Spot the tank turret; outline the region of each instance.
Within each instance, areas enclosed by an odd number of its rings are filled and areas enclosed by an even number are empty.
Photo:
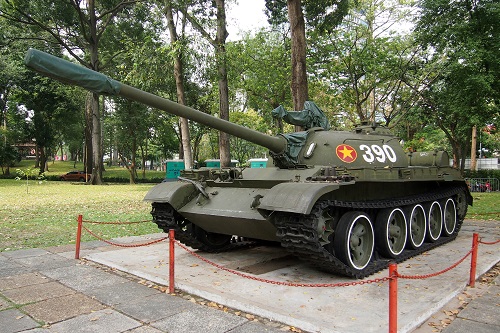
[[[455,239],[458,233],[472,199],[466,183],[458,171],[449,166],[448,155],[443,151],[433,151],[406,153],[390,130],[377,124],[362,124],[351,131],[331,131],[323,112],[312,102],[306,103],[305,110],[288,112],[281,107],[273,111],[273,115],[293,124],[303,126],[306,131],[271,136],[234,124],[121,83],[104,75],[30,48],[25,59],[26,65],[44,75],[102,94],[121,96],[208,126],[268,148],[275,164],[264,168],[195,169],[183,171],[178,181],[158,183],[143,198],[152,204],[153,221],[163,230],[175,229],[177,239],[194,249],[219,253],[238,245],[233,239],[252,239],[278,242],[291,253],[324,271],[359,278],[367,276],[387,267],[390,261],[401,261]]]

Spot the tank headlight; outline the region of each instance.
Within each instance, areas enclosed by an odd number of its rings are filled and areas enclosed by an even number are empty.
[[[315,144],[314,142],[310,144],[305,154],[304,155],[305,158],[310,158],[312,155],[316,146],[316,142]]]

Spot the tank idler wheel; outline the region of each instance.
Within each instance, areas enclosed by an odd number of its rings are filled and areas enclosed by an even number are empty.
[[[405,215],[400,208],[396,208],[392,209],[385,209],[380,211],[377,216],[375,226],[375,233],[377,248],[381,255],[390,258],[395,258],[402,253],[405,247],[407,236],[407,224]]]
[[[407,218],[408,231],[406,247],[410,249],[417,249],[423,244],[426,235],[427,227],[426,213],[422,205],[418,204],[417,205],[406,208],[405,211]]]
[[[446,236],[451,236],[454,232],[457,225],[457,212],[455,203],[453,199],[449,198],[445,203],[444,205],[443,216],[443,235]]]
[[[438,240],[441,234],[443,225],[442,217],[443,217],[441,205],[436,200],[427,206],[428,211],[427,212],[427,230],[428,230],[426,239],[430,242],[434,242]]]
[[[373,226],[369,216],[361,212],[353,211],[346,213],[341,217],[335,230],[334,245],[335,254],[340,260],[353,269],[358,270],[364,269],[368,264],[372,257],[374,246],[374,235]]]

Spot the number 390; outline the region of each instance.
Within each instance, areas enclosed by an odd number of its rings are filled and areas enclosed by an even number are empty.
[[[367,163],[371,163],[375,161],[375,158],[379,162],[384,163],[386,159],[392,162],[396,162],[397,157],[392,147],[388,145],[384,145],[380,146],[375,144],[370,146],[363,144],[359,147],[364,153],[362,156]]]

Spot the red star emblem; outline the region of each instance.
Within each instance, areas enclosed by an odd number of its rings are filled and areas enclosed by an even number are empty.
[[[341,144],[342,145],[338,145],[336,149],[336,153],[340,160],[341,160],[346,163],[351,163],[355,161],[357,157],[357,153],[355,149],[349,145]]]

